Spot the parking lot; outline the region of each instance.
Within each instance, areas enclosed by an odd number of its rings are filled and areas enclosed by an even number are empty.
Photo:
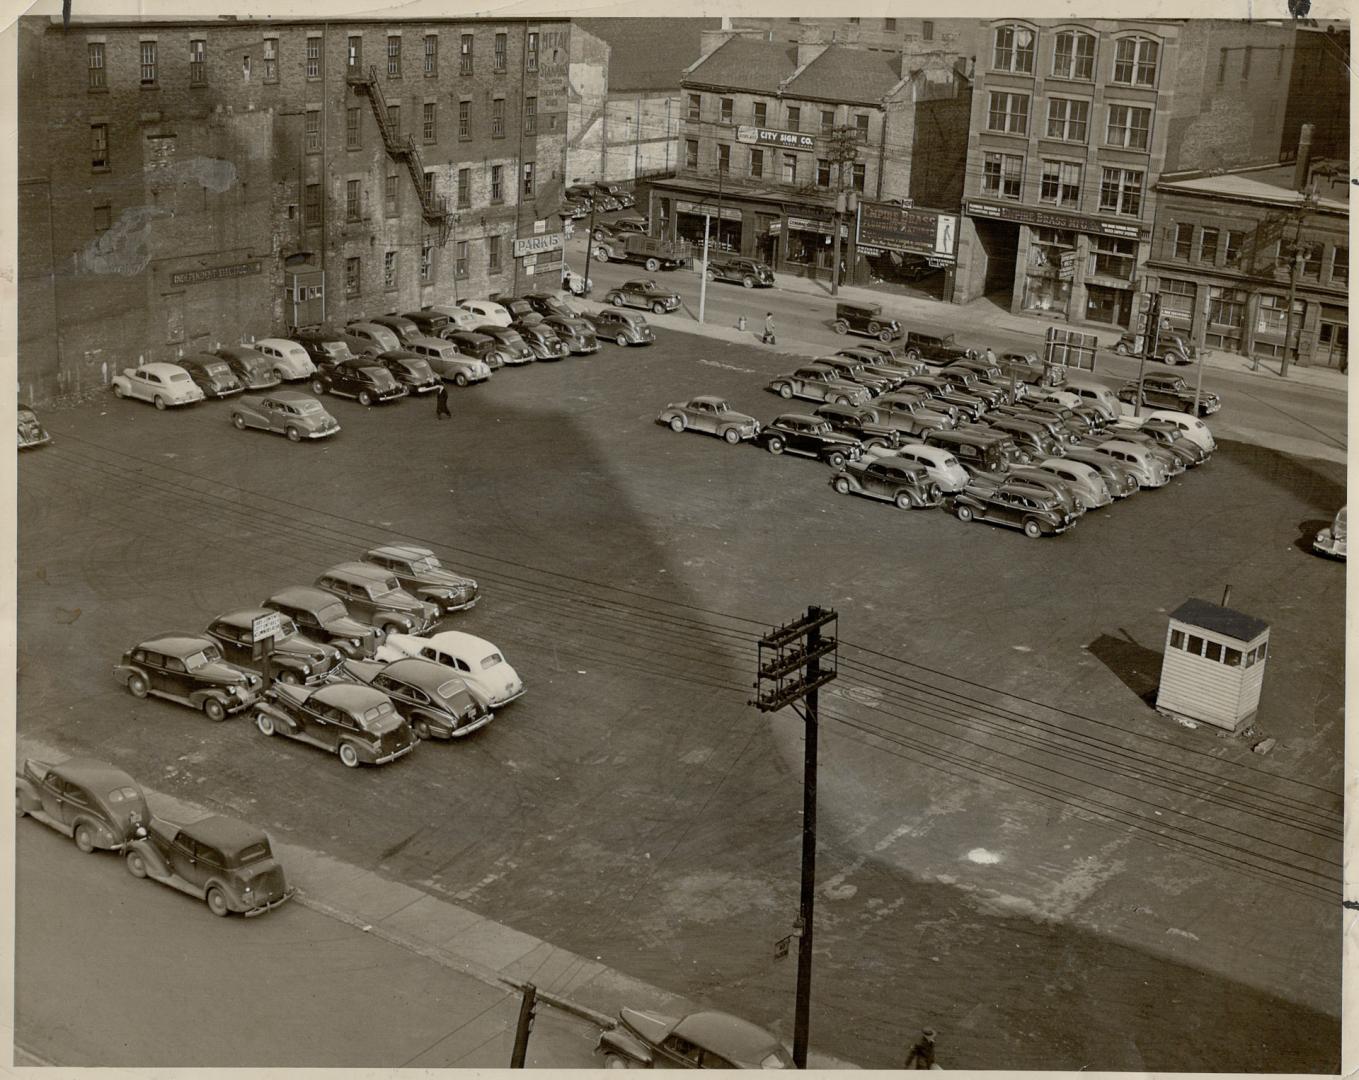
[[[19,461],[19,732],[109,758],[148,782],[240,814],[290,840],[343,856],[658,984],[790,1033],[793,961],[773,958],[796,913],[802,725],[749,708],[756,636],[815,602],[840,612],[840,678],[823,698],[820,883],[812,1040],[829,1053],[871,1067],[894,1067],[915,1028],[935,1026],[948,1067],[1250,1070],[1266,1044],[1280,1069],[1337,1069],[1344,566],[1313,557],[1305,541],[1345,501],[1343,468],[1225,438],[1211,464],[1097,512],[1054,541],[835,494],[824,465],[656,425],[664,404],[711,392],[764,421],[789,408],[762,385],[791,362],[767,351],[664,331],[655,346],[499,371],[487,385],[450,392],[453,421],[436,424],[432,400],[373,408],[327,399],[343,431],[315,446],[232,429],[221,402],[167,413],[110,398],[43,416],[56,441]],[[213,618],[394,539],[422,543],[482,584],[482,603],[445,624],[495,641],[529,684],[527,694],[466,743],[424,746],[390,768],[351,771],[306,746],[265,739],[243,719],[215,725],[182,706],[133,699],[113,683],[110,667],[132,641],[169,629],[198,631]],[[1191,595],[1217,601],[1231,584],[1232,604],[1273,624],[1272,653],[1254,739],[1169,724],[1151,709],[1168,613]],[[1279,743],[1265,758],[1249,748],[1267,735]]]

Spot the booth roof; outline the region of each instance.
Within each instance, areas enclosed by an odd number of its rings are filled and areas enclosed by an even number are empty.
[[[1170,614],[1172,619],[1208,630],[1244,642],[1251,641],[1269,629],[1269,624],[1262,620],[1238,611],[1192,597]]]

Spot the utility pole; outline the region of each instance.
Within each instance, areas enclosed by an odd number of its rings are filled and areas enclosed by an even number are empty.
[[[708,279],[707,273],[709,252],[710,215],[705,213],[705,224],[703,248],[702,263],[700,274],[700,292],[698,316],[698,321],[702,324],[705,320],[706,291]]]
[[[592,254],[594,250],[595,241],[594,237],[596,205],[595,199],[591,195],[591,208],[587,238],[587,250],[585,264],[585,276],[583,287],[585,291],[582,295],[588,295],[590,279],[589,274]]]
[[[1290,340],[1293,326],[1293,310],[1296,299],[1297,281],[1311,246],[1301,243],[1301,231],[1307,216],[1319,206],[1314,186],[1301,194],[1300,202],[1291,214],[1295,221],[1295,234],[1288,252],[1290,263],[1289,290],[1287,300],[1284,342],[1280,374],[1282,378],[1288,377]],[[1300,354],[1301,325],[1298,326],[1297,345]]]
[[[813,946],[815,881],[817,753],[819,711],[818,688],[837,678],[836,656],[838,645],[836,636],[822,637],[822,628],[838,621],[835,611],[810,605],[804,617],[759,639],[755,706],[763,713],[802,703],[805,729],[801,876],[799,914],[794,933],[799,937],[794,1028],[793,1060],[797,1068],[806,1069],[808,1052]],[[823,658],[831,665],[827,670],[822,667]]]
[[[835,130],[830,141],[829,151],[835,172],[836,193],[833,220],[831,295],[837,296],[840,282],[841,242],[840,235],[843,215],[846,211],[847,186],[845,182],[845,169],[858,159],[858,130],[850,127],[842,127]]]
[[[1135,402],[1134,416],[1140,418],[1143,404],[1145,368],[1147,360],[1155,355],[1159,332],[1161,313],[1161,302],[1159,294],[1149,294],[1144,315],[1143,339],[1139,362],[1139,372],[1137,382],[1137,394]]]
[[[634,171],[633,180],[635,185],[639,175],[640,167],[640,141],[642,118],[642,100],[639,94],[636,101],[635,133]]]
[[[533,983],[523,985],[520,1010],[517,1021],[515,1039],[512,1051],[511,1068],[524,1068],[528,1041],[536,1013],[536,988]]]

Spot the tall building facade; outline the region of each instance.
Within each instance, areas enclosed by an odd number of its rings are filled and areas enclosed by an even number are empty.
[[[36,399],[105,384],[120,368],[286,331],[301,310],[334,323],[470,296],[521,290],[551,262],[515,240],[558,230],[565,163],[569,25],[565,20],[377,22],[73,20],[20,19],[19,85],[20,383]],[[312,269],[302,298],[294,270]]]

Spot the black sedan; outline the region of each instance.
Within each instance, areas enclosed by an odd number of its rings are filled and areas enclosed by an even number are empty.
[[[570,348],[543,319],[541,315],[534,313],[515,321],[511,327],[518,332],[532,350],[538,361],[564,359],[570,355]]]
[[[421,739],[437,738],[444,739],[462,738],[487,725],[494,715],[470,693],[466,684],[455,669],[426,659],[406,658],[390,662],[347,660],[342,666],[341,677],[367,685],[385,694]]]
[[[411,394],[420,394],[436,391],[442,380],[433,370],[428,361],[415,353],[403,349],[382,353],[375,359],[375,363],[384,368]]]
[[[681,299],[678,294],[661,288],[653,279],[628,281],[609,291],[604,297],[605,302],[616,307],[633,307],[649,309],[655,314],[665,314],[677,310],[681,304]]]
[[[365,407],[406,397],[407,391],[386,368],[370,357],[358,357],[341,361],[335,364],[319,367],[311,383],[312,391],[317,394],[326,393],[355,398]]]
[[[755,441],[774,455],[789,453],[816,458],[838,469],[848,461],[856,460],[862,455],[862,445],[858,439],[835,431],[829,421],[820,417],[803,414],[783,414],[761,429]]]
[[[244,388],[239,379],[225,360],[211,354],[203,353],[177,360],[178,365],[188,372],[193,382],[203,391],[205,398],[222,398],[242,392]]]
[[[1045,487],[1017,480],[1008,480],[996,485],[972,484],[953,497],[953,512],[962,521],[981,520],[1022,530],[1030,539],[1064,532],[1075,523],[1075,517],[1063,508],[1058,497]]]

